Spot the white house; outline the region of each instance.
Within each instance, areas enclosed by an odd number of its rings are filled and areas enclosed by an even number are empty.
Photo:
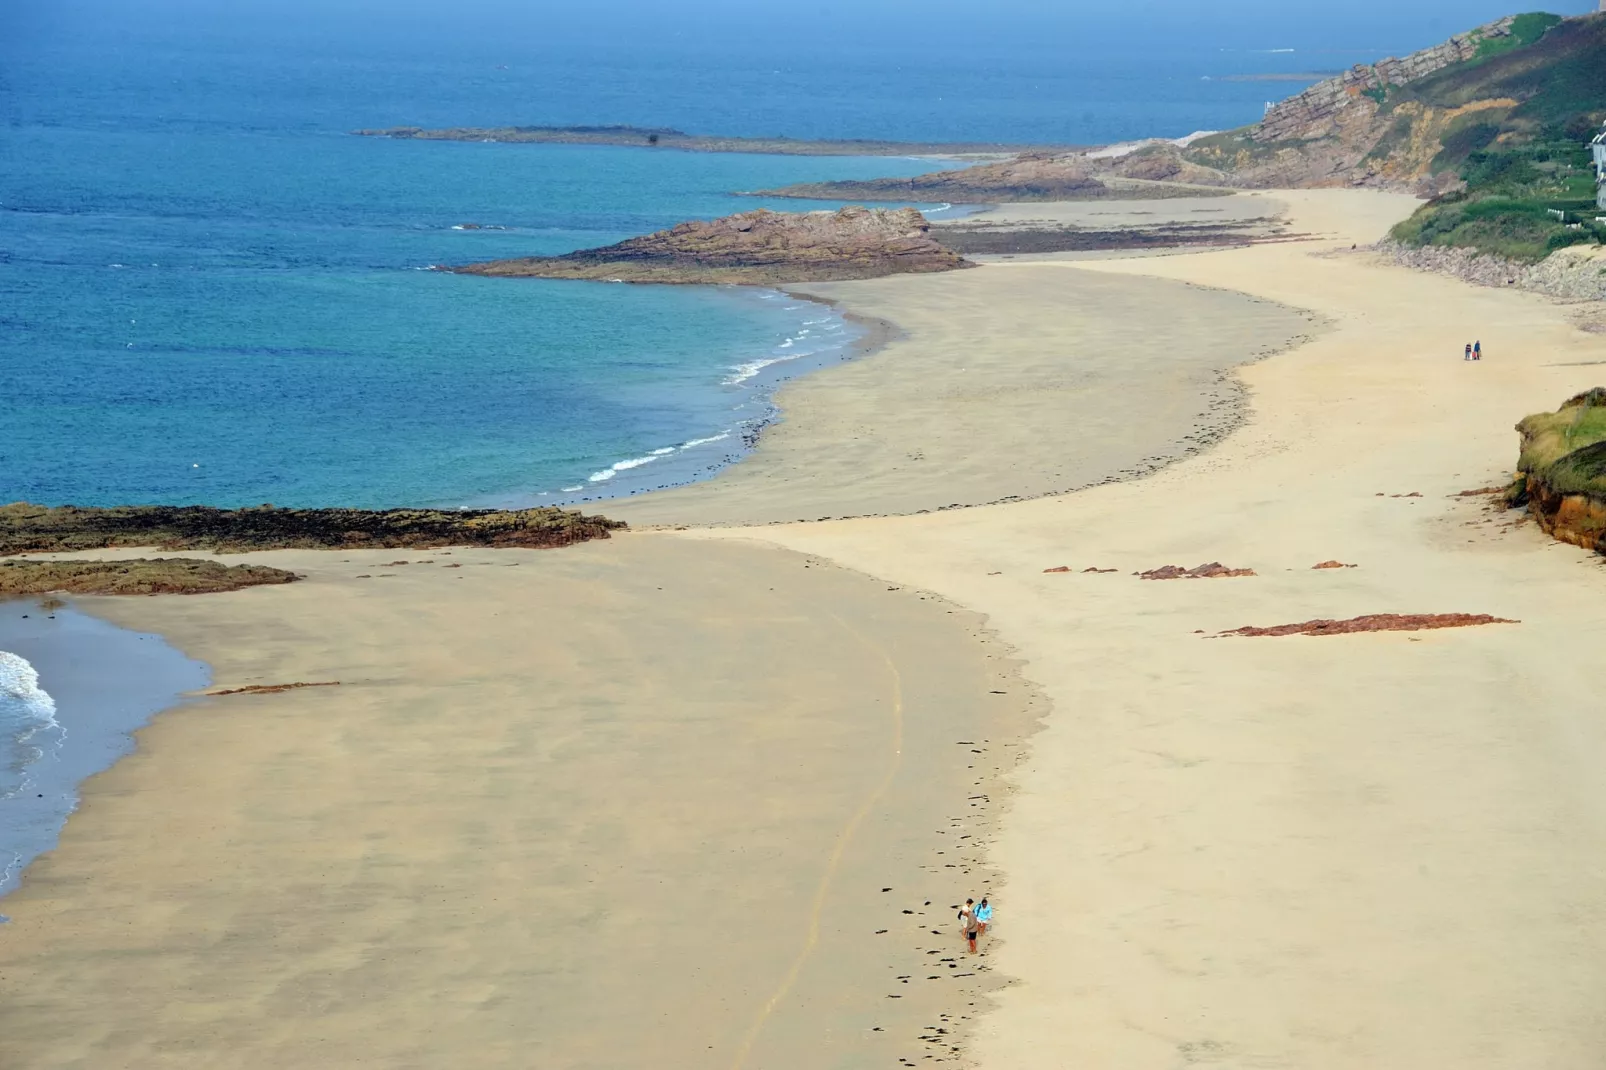
[[[1593,162],[1597,172],[1597,206],[1602,209],[1606,209],[1606,128],[1595,136],[1591,143]],[[1606,0],[1602,0],[1603,5],[1606,5]]]

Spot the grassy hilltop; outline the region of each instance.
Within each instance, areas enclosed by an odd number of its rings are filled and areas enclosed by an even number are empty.
[[[1436,198],[1395,230],[1395,238],[1410,244],[1465,246],[1532,263],[1567,245],[1606,242],[1606,226],[1596,222],[1596,184],[1587,143],[1606,119],[1606,16],[1564,20],[1548,15],[1526,15],[1517,20],[1523,30],[1481,58],[1446,69],[1385,96],[1381,115],[1411,102],[1460,113],[1445,126],[1430,166],[1434,174],[1455,173],[1465,185]]]

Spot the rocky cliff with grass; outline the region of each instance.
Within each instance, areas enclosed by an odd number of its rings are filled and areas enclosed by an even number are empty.
[[[1598,387],[1567,400],[1557,412],[1529,415],[1516,426],[1521,438],[1518,476],[1506,499],[1513,505],[1526,504],[1540,528],[1559,539],[1606,555],[1606,387]]]
[[[672,284],[743,284],[764,285],[877,278],[894,274],[940,272],[973,266],[967,260],[933,240],[927,220],[917,210],[850,207],[833,212],[783,213],[760,210],[709,221],[695,221],[610,246],[551,257],[536,257],[486,262],[442,269],[472,275]]]
[[[1595,179],[1586,143],[1606,119],[1606,13],[1572,18],[1532,12],[1498,20],[1411,55],[1354,67],[1269,108],[1262,121],[1240,129],[1172,142],[1159,140],[1087,151],[1044,153],[960,171],[878,182],[812,184],[778,192],[814,196],[988,201],[1086,199],[1128,194],[1122,184],[1158,183],[1237,188],[1367,187],[1414,192],[1434,199],[1394,233],[1401,247],[1469,249],[1519,265],[1534,265],[1561,247],[1599,245],[1606,237],[1606,226],[1597,222]],[[1489,269],[1516,283],[1517,271]]]

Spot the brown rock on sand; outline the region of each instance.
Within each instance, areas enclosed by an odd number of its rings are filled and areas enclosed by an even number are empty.
[[[1331,635],[1361,632],[1431,630],[1477,626],[1500,623],[1516,624],[1521,622],[1484,614],[1372,614],[1344,620],[1321,619],[1270,627],[1246,627],[1224,632],[1218,635],[1254,637],[1298,635]]]
[[[1225,566],[1218,562],[1211,562],[1189,569],[1173,565],[1165,566],[1137,574],[1141,579],[1152,580],[1164,580],[1190,578],[1226,578],[1256,576],[1252,569],[1236,569]]]

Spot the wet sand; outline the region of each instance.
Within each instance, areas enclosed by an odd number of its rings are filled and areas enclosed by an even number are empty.
[[[0,931],[0,1030],[7,1067],[503,1066],[882,1067],[951,1047],[926,1027],[957,1025],[991,986],[986,957],[965,962],[949,904],[989,881],[976,847],[990,827],[993,772],[1013,763],[1034,715],[1030,696],[978,619],[934,599],[775,548],[629,536],[559,551],[412,552],[400,566],[396,552],[247,554],[309,574],[292,587],[188,598],[79,600],[86,610],[160,633],[213,668],[216,688],[337,680],[341,686],[207,699],[166,713],[138,735],[138,752],[89,782],[57,852],[38,861],[2,905],[14,920]]]
[[[1234,293],[1171,281],[1052,272],[1025,275],[987,269],[806,287],[807,294],[835,301],[854,314],[894,322],[905,331],[876,354],[789,383],[776,394],[782,418],[766,429],[755,453],[707,482],[608,503],[607,513],[636,525],[745,524],[922,512],[1060,493],[1148,471],[1175,458],[1197,453],[1235,426],[1241,413],[1241,390],[1227,373],[1236,366],[1283,350],[1320,331],[1320,320],[1284,306]]]

